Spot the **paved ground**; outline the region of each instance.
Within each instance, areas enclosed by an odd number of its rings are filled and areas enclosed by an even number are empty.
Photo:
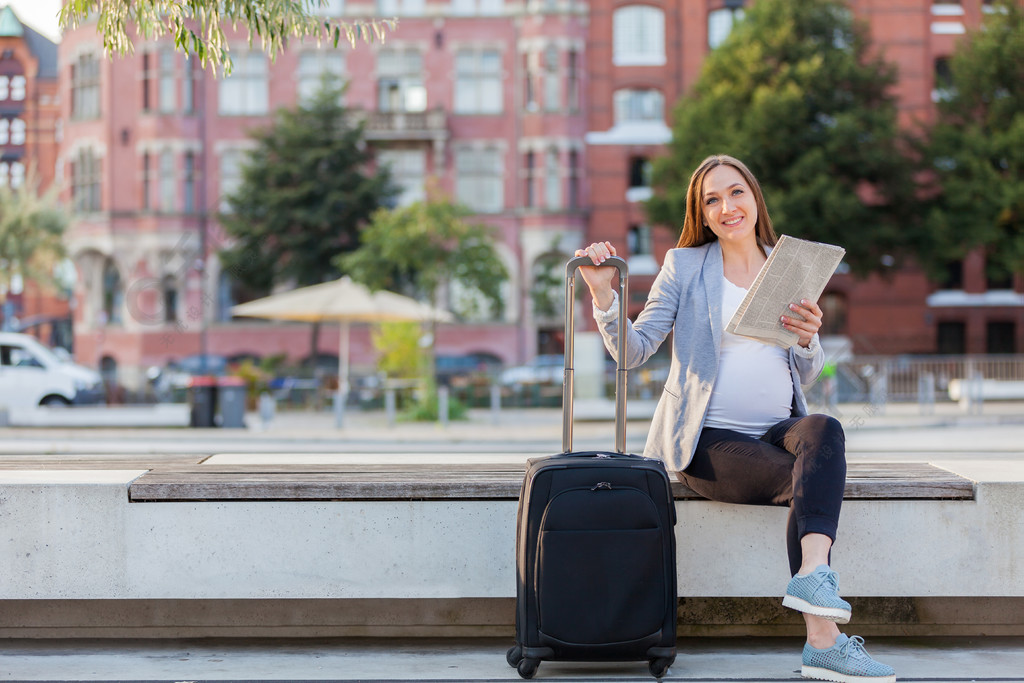
[[[521,680],[503,660],[508,641],[484,640],[347,640],[208,640],[0,641],[0,681],[405,681],[498,681]],[[473,413],[470,420],[446,426],[400,423],[390,427],[383,414],[351,414],[346,429],[336,430],[330,414],[284,413],[265,427],[252,415],[249,430],[139,429],[0,429],[0,465],[30,468],[33,458],[74,461],[183,454],[314,454],[319,453],[437,458],[444,454],[552,453],[561,445],[561,413],[556,410],[505,411],[497,419],[487,411]],[[917,405],[841,405],[835,414],[846,427],[850,459],[889,460],[924,460],[951,457],[1024,458],[1024,403],[987,403],[982,415],[966,415],[953,404],[938,405],[933,415],[921,415]],[[1024,638],[929,639],[875,638],[867,643],[872,655],[896,668],[899,680],[922,682],[985,681],[1024,681]],[[664,680],[730,682],[800,680],[800,639],[683,639],[679,658]],[[535,680],[572,681],[652,681],[645,664],[543,664]],[[574,443],[579,448],[612,448],[615,433],[609,420],[577,422]],[[630,420],[626,450],[642,451],[647,425],[643,419]]]
[[[482,640],[344,641],[87,641],[0,641],[0,680],[8,681],[341,681],[511,681],[520,679],[504,658],[507,641]],[[954,639],[879,639],[867,644],[873,656],[895,667],[899,680],[922,682],[985,681],[1024,681],[1024,638]],[[800,640],[763,638],[759,639],[686,639],[680,642],[680,654],[664,680],[671,681],[731,683],[800,680]],[[652,681],[645,663],[542,663],[534,681]]]

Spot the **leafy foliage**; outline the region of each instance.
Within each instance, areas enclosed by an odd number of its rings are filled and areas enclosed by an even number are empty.
[[[362,236],[362,247],[350,254],[341,256],[335,262],[339,268],[372,289],[386,289],[429,300],[437,306],[444,290],[451,294],[454,287],[479,294],[494,316],[501,315],[504,303],[501,286],[508,278],[507,270],[496,251],[494,230],[488,225],[466,221],[471,211],[444,199],[435,197],[393,210],[378,209]],[[469,316],[480,314],[477,297],[451,297],[458,315]]]
[[[896,79],[895,69],[878,57],[870,57],[866,28],[854,22],[847,6],[836,0],[759,0],[734,27],[728,39],[708,56],[694,89],[675,106],[673,136],[667,157],[655,161],[653,181],[657,192],[647,206],[652,219],[659,224],[682,226],[686,190],[692,170],[709,154],[729,154],[743,160],[760,180],[777,232],[814,240],[842,244],[847,250],[846,262],[858,273],[879,270],[882,256],[912,253],[924,235],[914,216],[912,165],[904,153],[892,88]]]
[[[59,13],[61,29],[73,28],[95,19],[106,54],[132,54],[134,47],[129,25],[143,38],[149,40],[168,34],[173,35],[177,49],[196,56],[204,67],[222,68],[227,75],[232,65],[224,26],[241,27],[247,30],[249,46],[258,39],[263,50],[273,59],[281,51],[288,36],[307,37],[337,46],[343,35],[353,46],[358,39],[384,41],[387,29],[394,30],[397,23],[395,19],[342,22],[321,16],[316,10],[326,4],[323,0],[68,0]]]
[[[65,255],[62,237],[69,222],[69,216],[57,207],[57,188],[52,188],[42,195],[37,194],[38,182],[32,173],[19,188],[12,188],[5,184],[0,185],[0,286],[7,290],[15,274],[42,284],[54,281],[54,268]]]
[[[982,28],[967,35],[959,45],[951,61],[951,82],[942,91],[938,120],[932,129],[926,155],[930,165],[934,200],[928,214],[928,225],[934,237],[933,260],[936,264],[961,258],[974,247],[986,246],[989,275],[1000,277],[1024,270],[1024,13],[1016,3],[1004,2],[986,15]]]
[[[332,259],[359,246],[361,231],[373,213],[396,193],[385,168],[372,173],[367,169],[372,157],[363,143],[362,124],[353,124],[351,115],[338,101],[343,89],[327,81],[310,103],[295,110],[279,110],[273,126],[254,135],[257,144],[243,169],[241,185],[227,199],[230,211],[219,218],[222,225],[235,244],[219,253],[225,270],[253,289],[266,291],[275,283],[294,282],[300,286],[319,283],[341,275]]]
[[[374,348],[379,355],[377,365],[378,369],[386,374],[389,378],[408,379],[420,376],[425,363],[424,352],[419,343],[422,334],[420,322],[383,322],[371,334],[371,340]]]

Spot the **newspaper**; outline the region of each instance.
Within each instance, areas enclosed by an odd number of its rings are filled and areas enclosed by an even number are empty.
[[[845,249],[837,246],[803,240],[783,235],[774,247],[736,312],[726,327],[726,331],[787,349],[800,341],[797,334],[781,326],[780,317],[785,315],[803,320],[787,307],[792,303],[799,303],[801,299],[816,301],[845,254]]]

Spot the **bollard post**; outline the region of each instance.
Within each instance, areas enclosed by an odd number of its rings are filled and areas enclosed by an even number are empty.
[[[396,423],[396,392],[394,388],[387,388],[385,391],[385,410],[388,428],[394,427]]]
[[[265,429],[270,425],[276,413],[276,401],[269,393],[264,392],[260,394],[258,401],[258,409],[262,428]]]
[[[935,376],[931,373],[922,373],[918,379],[918,393],[919,413],[922,415],[930,415],[934,414],[935,397]]]
[[[438,389],[438,403],[439,421],[443,427],[447,427],[449,422],[449,390],[447,386],[440,386]]]
[[[501,388],[499,384],[495,383],[490,385],[490,400],[491,418],[492,424],[496,425],[500,423],[501,401]]]

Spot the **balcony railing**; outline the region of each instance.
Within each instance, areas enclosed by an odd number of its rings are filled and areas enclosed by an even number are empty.
[[[447,138],[448,133],[446,112],[440,108],[418,112],[353,110],[352,115],[356,120],[365,122],[365,136],[367,140],[430,140]]]

